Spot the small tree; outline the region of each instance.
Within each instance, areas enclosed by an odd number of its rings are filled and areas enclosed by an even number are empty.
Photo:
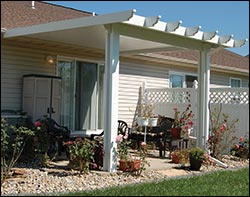
[[[14,137],[9,137],[8,133],[8,126],[6,120],[3,118],[1,118],[1,184],[10,174],[11,168],[12,168],[19,158],[24,148],[29,136],[33,136],[35,132],[31,130],[26,127],[22,126],[18,127],[11,125],[9,127],[12,131],[11,133]]]
[[[231,147],[231,144],[235,141],[236,137],[235,135],[234,135],[236,131],[236,127],[235,125],[239,120],[240,119],[233,120],[229,120],[229,115],[224,113],[222,113],[222,105],[220,105],[220,107],[210,111],[210,121],[211,125],[209,137],[207,143],[207,144],[212,156],[218,159],[221,157],[223,152],[230,147]]]

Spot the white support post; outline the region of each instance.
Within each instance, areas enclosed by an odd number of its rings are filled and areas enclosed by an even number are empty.
[[[105,62],[105,68],[104,91],[104,153],[105,151],[104,158],[104,171],[115,172],[117,167],[117,158],[116,151],[117,145],[115,140],[117,135],[118,109],[118,94],[119,72],[119,32],[115,31],[113,25],[105,26],[107,31],[106,36]]]
[[[198,77],[199,84],[198,89],[198,110],[197,109],[198,114],[197,119],[198,119],[197,130],[197,146],[207,149],[206,143],[208,138],[209,130],[209,111],[208,107],[209,103],[210,77],[210,67],[209,48],[204,47],[200,52],[199,58]]]

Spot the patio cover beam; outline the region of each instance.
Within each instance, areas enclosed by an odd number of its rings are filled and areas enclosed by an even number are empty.
[[[195,50],[201,50],[203,42],[195,40],[196,39],[187,39],[186,37],[170,33],[160,31],[156,31],[150,28],[146,28],[134,26],[133,25],[125,24],[117,23],[119,24],[114,24],[117,28],[119,30],[119,34],[125,36],[132,37],[144,40],[152,41],[153,42],[157,42],[169,45],[178,46],[178,47],[187,48]],[[211,43],[211,48],[215,47],[216,48],[218,46]]]

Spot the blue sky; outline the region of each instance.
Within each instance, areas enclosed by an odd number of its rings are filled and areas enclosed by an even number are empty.
[[[48,2],[90,12],[94,12],[97,14],[105,14],[127,10],[136,9],[136,14],[146,17],[147,16],[152,16],[161,15],[161,21],[170,22],[181,20],[182,22],[182,26],[186,27],[201,26],[201,31],[213,31],[218,30],[218,36],[233,34],[235,40],[247,38],[249,40],[249,1],[44,1]],[[249,54],[249,41],[242,47],[229,50],[244,56]]]

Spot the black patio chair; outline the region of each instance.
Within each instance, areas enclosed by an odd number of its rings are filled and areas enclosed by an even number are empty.
[[[118,120],[118,129],[117,127],[118,134],[120,134],[125,135],[128,131],[129,130],[128,126],[126,122],[122,120]],[[94,138],[99,136],[103,136],[104,132],[103,130],[100,134],[91,134],[90,137],[91,140],[94,140]]]
[[[174,121],[174,119],[169,117],[159,116],[158,118],[158,122],[156,127],[147,127],[146,137],[146,141],[149,142],[155,142],[159,149],[159,155],[160,157],[165,156],[165,152],[167,147],[167,144],[169,149],[172,149],[171,144],[172,146],[172,143],[170,129],[171,128]],[[137,146],[140,147],[140,141],[141,143],[144,139],[144,127],[143,129],[138,127],[139,128],[135,131],[130,133],[129,135],[129,139],[132,139],[136,141],[137,142]]]
[[[66,152],[67,155],[67,152],[63,143],[69,140],[70,138],[70,133],[71,131],[65,126],[58,124],[54,119],[50,118],[46,118],[45,121],[47,131],[50,137],[50,145],[48,151],[48,156],[51,158],[53,158],[58,155],[60,156],[62,152]]]
[[[129,127],[128,129],[128,125],[125,121],[121,120],[118,120],[118,134],[120,134],[124,135],[128,133]]]

